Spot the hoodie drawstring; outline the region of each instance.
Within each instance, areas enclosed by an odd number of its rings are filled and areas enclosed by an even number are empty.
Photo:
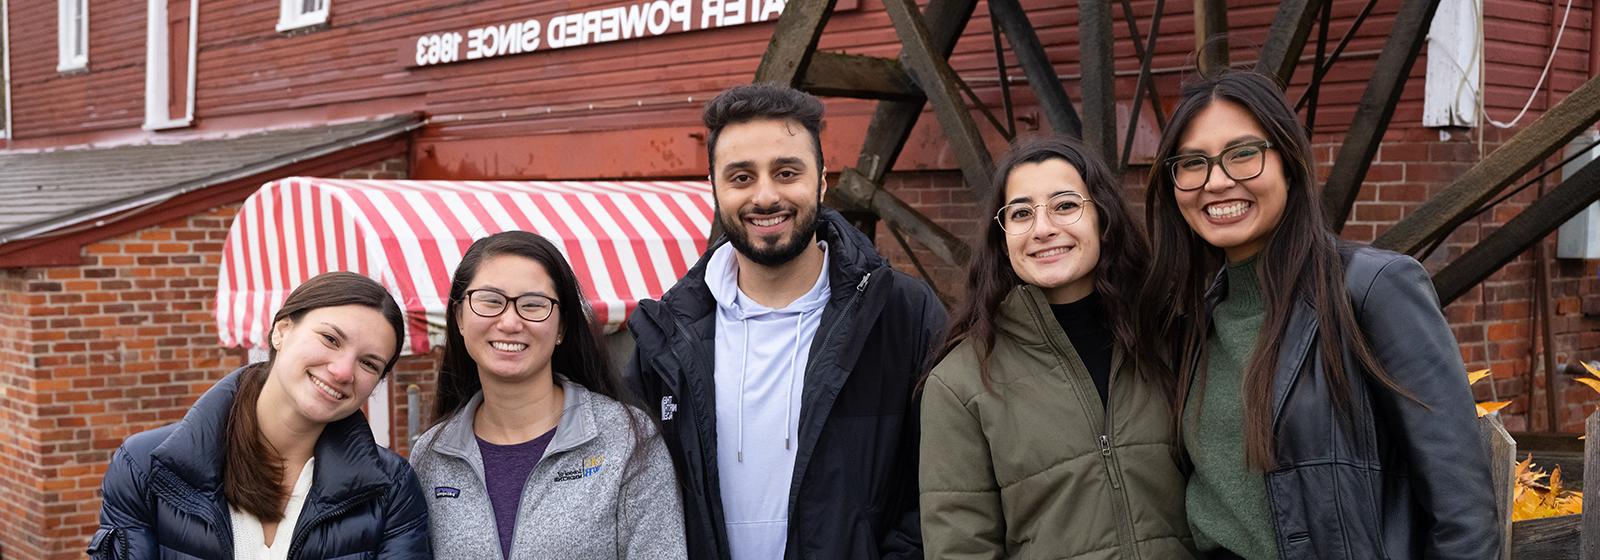
[[[749,346],[748,325],[748,318],[741,318],[741,325],[744,331],[743,335],[743,351],[741,359],[738,416],[738,437],[736,458],[738,462],[743,462],[744,421],[743,413],[745,408],[746,382]]]
[[[791,344],[792,350],[791,354],[790,381],[785,401],[786,405],[785,426],[785,450],[791,449],[791,443],[793,434],[790,430],[790,426],[794,426],[798,423],[793,421],[793,395],[795,379],[803,376],[804,372],[796,370],[798,352],[801,345],[801,334],[805,313],[798,313],[795,330],[795,342]]]

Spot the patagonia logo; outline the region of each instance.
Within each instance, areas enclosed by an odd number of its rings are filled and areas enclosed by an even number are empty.
[[[436,499],[441,498],[458,498],[461,491],[457,488],[445,486],[440,486],[434,488],[434,495]]]
[[[661,398],[661,421],[668,421],[672,420],[677,409],[677,405],[673,402],[674,400],[673,396],[669,395]]]
[[[584,459],[582,467],[558,471],[553,480],[555,482],[561,482],[581,479],[596,475],[603,469],[605,460],[604,455],[594,455]]]

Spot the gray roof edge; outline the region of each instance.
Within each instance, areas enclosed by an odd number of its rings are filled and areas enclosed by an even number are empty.
[[[70,214],[0,231],[0,245],[37,237],[108,216],[126,212],[150,207],[187,193],[261,173],[306,160],[324,156],[412,131],[427,123],[418,113],[386,118],[395,122],[352,137],[340,138],[330,142],[198,179],[181,182],[166,188],[147,192],[86,208]],[[96,223],[94,228],[105,224]]]

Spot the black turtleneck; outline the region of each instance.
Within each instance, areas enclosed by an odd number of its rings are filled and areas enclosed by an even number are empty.
[[[1064,304],[1051,304],[1052,312],[1090,374],[1103,405],[1107,402],[1113,343],[1113,337],[1109,327],[1103,302],[1097,291],[1077,301]]]

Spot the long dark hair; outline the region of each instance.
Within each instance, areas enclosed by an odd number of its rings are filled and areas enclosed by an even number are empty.
[[[1107,165],[1077,140],[1058,135],[1022,141],[1013,145],[1001,156],[991,177],[991,194],[979,217],[981,225],[976,253],[969,264],[966,297],[958,306],[941,354],[947,354],[963,341],[969,341],[977,355],[980,378],[987,388],[992,381],[986,364],[995,344],[994,322],[1002,302],[1015,287],[1022,283],[1007,257],[1005,234],[992,218],[1006,202],[1006,181],[1013,168],[1025,164],[1061,159],[1075,168],[1086,183],[1089,205],[1096,213],[1099,223],[1100,258],[1094,267],[1094,287],[1104,301],[1114,343],[1129,356],[1137,356],[1138,332],[1133,318],[1135,279],[1143,278],[1148,255],[1147,243],[1133,220],[1117,180]],[[1172,383],[1150,376],[1161,387],[1170,387]]]
[[[241,374],[226,425],[225,461],[223,467],[223,491],[228,503],[267,522],[281,521],[283,514],[282,507],[287,497],[281,482],[284,472],[283,459],[262,434],[256,414],[256,404],[280,349],[271,346],[268,361],[248,366]],[[390,325],[394,335],[394,353],[387,361],[381,375],[386,376],[398,359],[404,340],[404,314],[398,304],[380,284],[364,276],[348,272],[330,272],[311,278],[291,292],[273,318],[273,328],[285,319],[296,324],[310,311],[321,308],[359,305],[379,311]]]
[[[562,342],[555,346],[551,360],[553,371],[590,391],[638,408],[631,394],[627,391],[601,344],[599,334],[591,325],[589,304],[582,294],[575,273],[566,259],[552,243],[537,234],[521,231],[507,231],[479,239],[467,251],[454,274],[450,290],[446,321],[446,341],[437,378],[434,424],[440,424],[457,414],[482,387],[477,365],[466,349],[457,318],[465,301],[465,293],[483,262],[492,257],[506,255],[528,258],[540,264],[553,280],[558,302],[556,309],[563,329]],[[637,435],[639,426],[633,426]]]
[[[1203,380],[1205,343],[1208,331],[1206,293],[1214,274],[1225,261],[1222,250],[1209,244],[1189,227],[1177,206],[1173,178],[1164,161],[1178,152],[1180,140],[1194,117],[1213,102],[1224,100],[1238,104],[1254,117],[1281,158],[1287,185],[1286,208],[1258,258],[1257,274],[1265,307],[1265,318],[1244,374],[1243,398],[1246,457],[1250,466],[1265,470],[1274,464],[1275,447],[1270,398],[1281,338],[1298,301],[1306,300],[1315,311],[1319,331],[1317,350],[1327,370],[1327,382],[1336,408],[1350,419],[1352,390],[1342,350],[1347,347],[1369,377],[1392,390],[1409,397],[1382,369],[1361,332],[1346,291],[1344,268],[1335,235],[1326,223],[1314,180],[1313,162],[1308,135],[1279,86],[1268,77],[1252,72],[1228,70],[1186,85],[1159,143],[1146,194],[1146,222],[1154,256],[1139,299],[1141,325],[1153,340],[1173,343],[1159,364],[1176,372],[1177,394],[1173,401],[1174,421],[1181,430],[1187,398],[1196,379]]]

